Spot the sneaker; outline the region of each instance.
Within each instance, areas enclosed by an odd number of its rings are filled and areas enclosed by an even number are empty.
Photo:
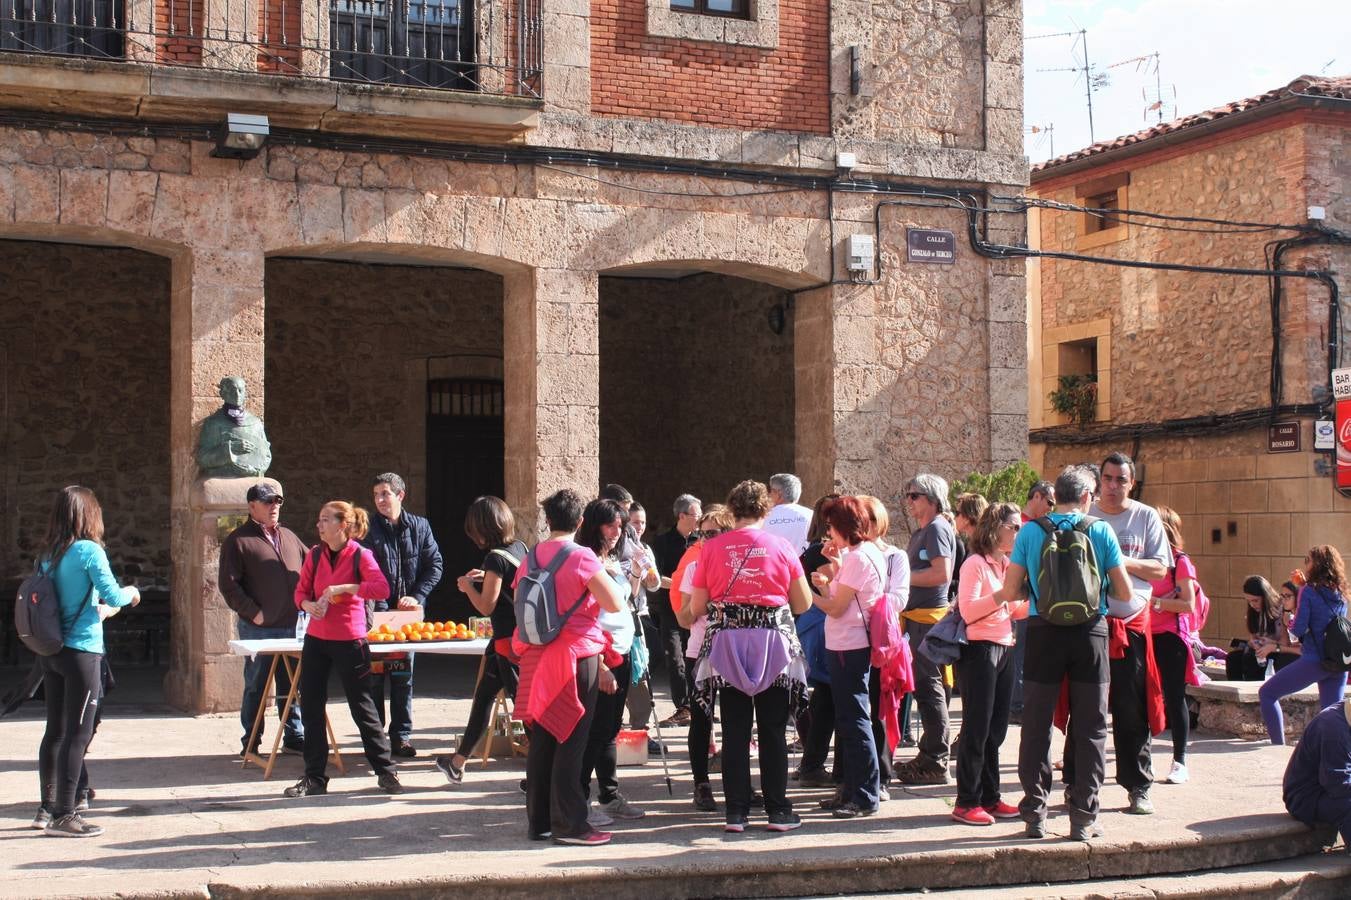
[[[52,821],[52,816],[48,810],[44,807],[40,807],[30,827],[35,830],[44,830]]]
[[[304,776],[294,785],[284,790],[284,797],[295,798],[323,795],[327,793],[326,781],[308,776]]]
[[[758,809],[763,809],[765,806],[764,795],[759,791],[753,790],[750,799],[750,807]]]
[[[955,806],[951,814],[951,819],[968,825],[983,826],[993,825],[995,821],[994,817],[982,807],[967,807]]]
[[[79,813],[73,812],[52,820],[44,827],[44,834],[49,836],[72,837],[82,838],[89,837],[96,837],[104,833],[104,829],[100,826],[87,823]]]
[[[646,813],[642,810],[631,805],[622,794],[617,794],[613,800],[599,804],[600,808],[613,819],[626,820],[634,820],[642,818]]]
[[[1102,826],[1095,820],[1085,824],[1072,826],[1069,837],[1070,840],[1079,841],[1088,841],[1093,839],[1102,837],[1104,833]]]
[[[647,743],[647,751],[649,756],[661,756],[665,750],[664,746],[657,740],[649,737]]]
[[[748,823],[748,818],[744,815],[740,816],[728,816],[724,825],[724,832],[739,834],[745,831]]]
[[[824,810],[833,810],[841,806],[846,802],[843,785],[837,785],[834,792],[830,798],[819,801],[819,807]]]
[[[894,777],[896,781],[906,784],[927,785],[946,785],[952,782],[946,766],[920,764],[913,761],[897,768]]]
[[[695,784],[693,803],[696,809],[706,812],[717,812],[717,804],[711,788],[711,784],[707,782],[703,782]]]
[[[552,838],[552,831],[538,832],[533,832],[533,831],[528,834],[528,839],[532,841],[544,841]]]
[[[869,808],[860,806],[852,801],[847,801],[835,807],[831,812],[834,818],[843,819],[848,819],[871,816],[878,812],[877,807]]]
[[[393,742],[392,755],[403,758],[413,758],[417,756],[417,751],[409,741],[405,740]]]
[[[819,768],[802,772],[799,778],[800,787],[823,788],[833,788],[835,785],[830,773],[824,768]]]
[[[380,789],[386,793],[391,795],[404,793],[404,788],[396,774],[392,771],[388,771],[379,775],[377,783]]]
[[[1148,788],[1134,790],[1130,792],[1130,802],[1126,812],[1133,815],[1150,815],[1154,813],[1155,809],[1153,804],[1149,797]]]
[[[983,807],[984,811],[995,819],[1013,819],[1021,817],[1018,807],[1000,801],[995,804]]]
[[[690,711],[687,707],[680,707],[671,716],[659,723],[660,727],[681,727],[690,725],[692,719]]]
[[[1029,839],[1042,839],[1046,837],[1045,821],[1026,822],[1024,833],[1025,837]]]
[[[83,813],[89,811],[90,807],[89,801],[87,795],[84,795],[79,798],[74,810],[76,812]]]
[[[887,802],[891,800],[891,795],[888,787],[884,785],[879,787],[879,802]]]
[[[611,816],[607,814],[603,808],[590,805],[588,807],[587,823],[591,828],[595,829],[613,824],[614,820]]]
[[[787,749],[789,753],[802,753],[804,749],[804,746],[801,740],[795,740],[788,744]]]
[[[528,779],[521,779],[518,784],[520,792],[524,793],[528,793]]]
[[[443,773],[451,784],[459,784],[463,781],[464,772],[464,768],[457,768],[452,764],[453,757],[448,755],[438,755],[435,761],[436,768]]]
[[[1165,783],[1174,784],[1181,784],[1186,783],[1189,779],[1189,773],[1185,764],[1178,761],[1174,760],[1169,774]]]
[[[767,830],[780,833],[791,831],[801,827],[801,818],[794,812],[774,812],[769,815]]]
[[[715,751],[709,756],[708,771],[714,774],[720,773],[722,768],[722,759],[720,751]]]
[[[587,846],[598,846],[608,844],[612,837],[611,833],[599,831],[593,828],[584,833],[572,836],[562,835],[554,836],[555,842],[566,845]]]
[[[303,755],[304,751],[304,744],[303,740],[295,741],[290,741],[284,740],[281,749],[283,753],[292,754]]]

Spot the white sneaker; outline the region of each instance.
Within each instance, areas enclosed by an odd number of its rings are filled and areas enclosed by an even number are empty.
[[[1186,783],[1189,779],[1189,773],[1186,765],[1175,760],[1172,764],[1170,772],[1165,783],[1174,784],[1179,784]]]
[[[589,805],[587,819],[588,825],[594,829],[598,829],[613,824],[613,818],[605,812],[603,808]]]

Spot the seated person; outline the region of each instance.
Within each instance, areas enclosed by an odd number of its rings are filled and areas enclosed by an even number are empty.
[[[1333,827],[1340,833],[1344,846],[1351,850],[1351,700],[1328,706],[1309,723],[1290,758],[1283,780],[1283,800],[1289,814],[1310,827]]]
[[[1227,680],[1262,681],[1265,677],[1265,668],[1270,657],[1276,672],[1300,657],[1299,643],[1289,635],[1288,626],[1292,618],[1297,591],[1291,583],[1284,584],[1279,594],[1264,577],[1253,575],[1244,580],[1243,591],[1248,605],[1246,623],[1250,639],[1240,647],[1229,652],[1226,659],[1226,676]]]

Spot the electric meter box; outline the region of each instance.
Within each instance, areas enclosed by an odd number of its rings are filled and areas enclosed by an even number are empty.
[[[875,240],[872,235],[849,235],[848,244],[847,269],[852,272],[869,272],[873,269],[875,254]]]

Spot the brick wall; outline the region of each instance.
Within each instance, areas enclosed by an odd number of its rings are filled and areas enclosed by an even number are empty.
[[[263,73],[294,74],[299,70],[301,63],[301,27],[302,14],[300,2],[281,2],[277,0],[258,0],[258,52],[257,61],[258,71]]]
[[[85,484],[96,492],[104,511],[107,547],[114,574],[146,588],[167,589],[170,579],[169,491],[169,261],[132,250],[0,240],[0,353],[0,579],[18,578],[30,564],[43,539],[54,491],[71,483]]]
[[[592,113],[599,115],[645,117],[724,127],[829,133],[828,4],[817,0],[780,0],[779,45],[775,50],[648,36],[644,0],[593,0],[591,20],[591,71]]]
[[[671,503],[680,493],[691,492],[708,502],[722,500],[733,485],[746,477],[764,480],[776,472],[791,471],[794,457],[794,399],[793,332],[790,320],[777,336],[768,325],[769,310],[786,299],[783,292],[769,285],[734,277],[706,274],[676,280],[607,278],[601,280],[600,479],[624,484],[647,508],[653,529],[672,525]]]
[[[186,0],[164,0],[155,5],[155,19],[157,62],[165,64],[184,65],[200,65],[202,61],[202,42],[205,2],[190,3]]]

